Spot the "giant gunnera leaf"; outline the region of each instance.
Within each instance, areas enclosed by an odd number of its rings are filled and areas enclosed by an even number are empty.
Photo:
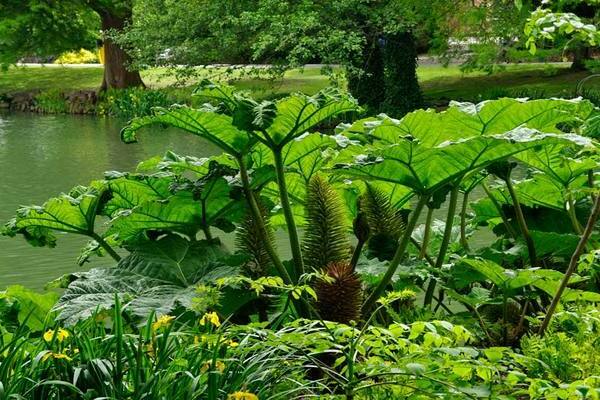
[[[175,235],[170,235],[155,241],[148,241],[133,248],[131,254],[123,259],[114,268],[96,268],[84,273],[77,274],[77,279],[69,285],[55,307],[59,318],[69,325],[90,317],[95,311],[112,309],[116,294],[119,298],[125,309],[137,316],[144,317],[151,313],[166,314],[179,307],[191,308],[196,288],[199,284],[213,282],[217,279],[236,274],[239,267],[228,265],[225,261],[229,255],[219,241],[191,241]]]
[[[31,244],[35,246],[45,246],[54,247],[56,240],[53,232],[71,233],[89,236],[95,236],[94,227],[96,218],[105,199],[106,187],[104,181],[94,181],[89,187],[77,186],[69,192],[50,199],[40,206],[28,206],[18,209],[15,217],[4,226],[1,233],[8,236],[13,236],[20,234]]]

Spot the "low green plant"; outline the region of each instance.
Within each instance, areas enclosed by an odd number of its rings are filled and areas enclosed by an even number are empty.
[[[512,47],[508,47],[506,50],[506,62],[515,63],[528,63],[541,62],[545,63],[563,61],[564,55],[561,49],[553,48],[540,48],[536,50],[535,54],[531,54],[530,50]]]
[[[597,376],[600,372],[599,364],[600,352],[598,347],[600,327],[600,314],[596,307],[568,307],[563,311],[556,313],[547,333],[542,337],[535,335],[524,337],[521,343],[523,354],[532,360],[527,365],[530,376],[557,382],[577,381],[592,376]]]
[[[42,92],[35,96],[35,103],[37,108],[40,112],[52,114],[64,114],[69,112],[69,106],[64,93],[59,89],[51,89]]]
[[[110,115],[125,119],[130,119],[150,115],[153,107],[163,107],[171,104],[171,101],[165,92],[160,90],[152,90],[140,88],[131,88],[127,89],[110,90],[102,94],[97,109],[97,114],[104,115]]]
[[[299,394],[312,394],[314,386],[303,378],[304,366],[274,348],[262,347],[258,349],[248,345],[249,337],[233,329],[214,312],[183,322],[170,315],[153,316],[141,325],[131,325],[124,316],[126,312],[117,302],[113,312],[92,315],[89,319],[67,329],[60,326],[51,326],[41,337],[19,329],[2,344],[3,351],[0,355],[0,385],[2,396],[8,398],[15,396],[35,399],[92,398],[158,398],[181,399],[269,399],[299,397]]]

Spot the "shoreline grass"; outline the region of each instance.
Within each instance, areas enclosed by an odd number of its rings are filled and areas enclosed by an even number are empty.
[[[568,97],[573,95],[578,82],[592,74],[586,71],[578,72],[570,71],[568,63],[553,63],[547,64],[534,63],[530,64],[507,64],[504,70],[491,75],[478,71],[467,73],[462,72],[458,65],[443,66],[439,65],[423,65],[418,68],[418,74],[426,102],[432,104],[453,100],[476,101],[491,97],[497,92],[501,93],[539,92],[546,96]],[[102,67],[90,67],[82,68],[53,66],[27,67],[19,66],[0,73],[0,95],[28,91],[62,90],[67,91],[98,89],[102,78]],[[282,78],[272,79],[240,76],[234,72],[232,82],[238,88],[248,90],[260,97],[277,96],[300,90],[310,95],[331,84],[329,77],[321,73],[320,67],[312,67],[287,71]],[[143,80],[150,89],[163,89],[179,98],[189,96],[189,87],[196,83],[203,77],[209,76],[208,72],[178,85],[174,77],[165,75],[166,68],[156,68],[142,72]],[[588,81],[586,89],[600,90],[600,79]]]

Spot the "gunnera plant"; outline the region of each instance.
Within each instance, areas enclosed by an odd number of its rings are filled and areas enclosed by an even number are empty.
[[[315,291],[317,295],[316,307],[318,312],[322,319],[330,321],[343,323],[347,324],[351,321],[359,321],[360,317],[360,312],[363,296],[361,281],[348,262],[332,262],[327,267],[326,274],[331,278],[329,281],[323,280],[319,280],[315,285]]]
[[[345,261],[349,259],[351,246],[347,234],[347,229],[345,223],[345,210],[341,199],[339,195],[326,179],[319,175],[315,175],[308,184],[305,210],[306,216],[306,225],[303,243],[303,254],[305,265],[316,271],[320,271],[333,262]]]
[[[236,231],[235,244],[237,249],[241,252],[249,255],[250,259],[245,266],[245,271],[248,276],[255,278],[266,275],[271,266],[271,261],[264,242],[260,238],[259,228],[250,210],[246,210],[244,218]],[[259,208],[262,213],[267,239],[275,249],[275,244],[274,233],[268,217],[268,212],[263,204],[259,203]]]
[[[393,256],[396,250],[398,240],[404,229],[404,221],[398,209],[393,206],[389,198],[384,192],[367,183],[365,193],[361,194],[360,207],[361,211],[366,215],[370,230],[370,237],[367,244],[370,255],[381,260],[390,260]]]

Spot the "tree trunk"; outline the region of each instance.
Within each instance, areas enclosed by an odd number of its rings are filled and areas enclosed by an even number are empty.
[[[366,106],[373,112],[379,112],[385,97],[384,80],[384,72],[383,57],[381,47],[377,39],[376,35],[367,34],[365,44],[362,53],[356,59],[352,61],[352,69],[347,72],[348,85],[348,89],[353,96],[358,100],[360,104]]]
[[[385,100],[383,106],[383,111],[399,117],[422,106],[423,102],[422,94],[417,77],[417,51],[414,35],[410,32],[401,32],[387,35],[384,47],[385,79]]]
[[[583,71],[587,69],[586,64],[585,66],[585,61],[591,59],[591,48],[584,46],[574,48],[573,53],[573,59],[571,67],[571,70],[576,71]]]
[[[144,84],[138,71],[129,71],[127,68],[130,59],[127,53],[109,37],[105,36],[103,45],[104,47],[104,73],[103,82],[100,90],[102,91],[113,88],[122,89],[132,87],[144,87]],[[124,28],[126,23],[131,19],[131,11],[126,15],[118,15],[105,11],[99,13],[101,18],[102,29],[105,33],[111,30],[120,31]]]

